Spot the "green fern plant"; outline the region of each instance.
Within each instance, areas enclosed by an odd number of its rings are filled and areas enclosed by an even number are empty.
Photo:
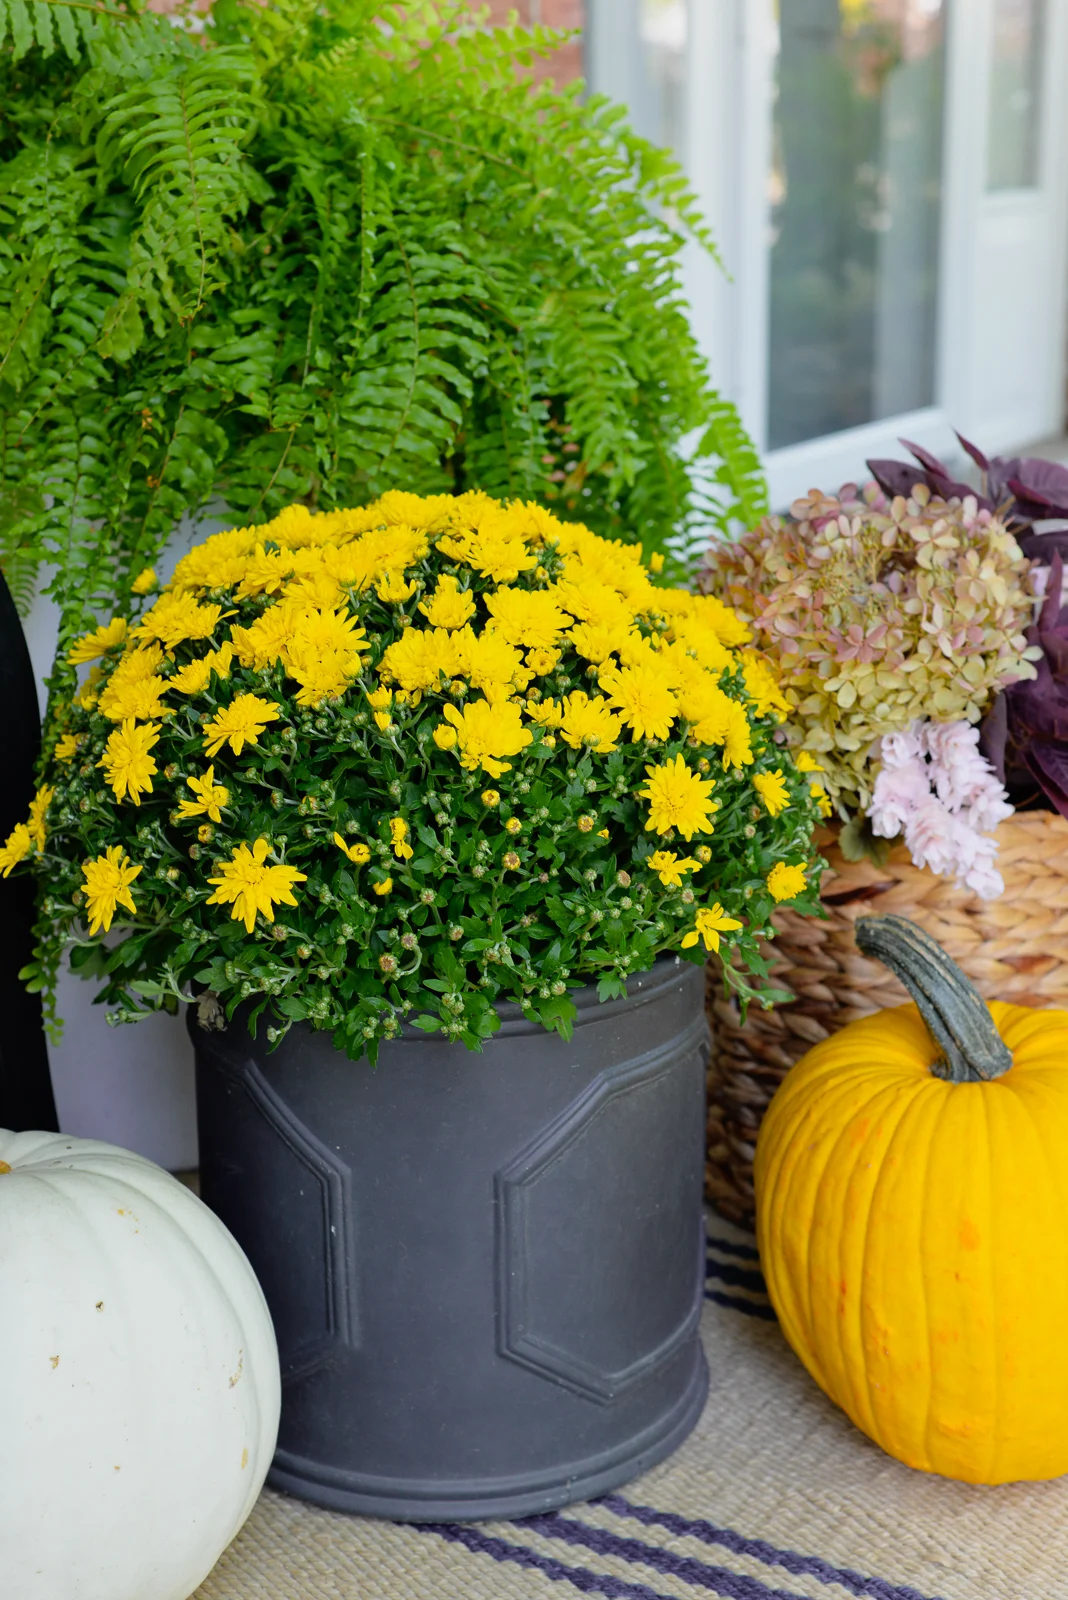
[[[767,507],[759,463],[734,411],[714,390],[688,326],[678,270],[686,235],[714,249],[674,160],[633,135],[618,107],[516,74],[560,41],[549,29],[485,29],[460,0],[276,0],[272,6],[219,0],[209,24],[85,0],[0,0],[0,563],[24,606],[46,561],[62,612],[61,643],[123,597],[181,517],[223,505],[236,521],[265,520],[296,498],[319,508],[368,502],[397,481],[423,493],[481,487],[496,496],[537,498],[605,533],[681,559],[714,529],[755,522]]]

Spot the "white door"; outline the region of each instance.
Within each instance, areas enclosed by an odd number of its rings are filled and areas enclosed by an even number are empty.
[[[1064,85],[1068,60],[1068,0],[592,0],[588,69],[593,86],[630,102],[641,132],[676,146],[721,242],[731,282],[692,252],[688,282],[696,326],[719,385],[735,400],[767,460],[773,500],[779,506],[813,485],[830,488],[865,473],[865,457],[900,453],[900,434],[959,460],[953,426],[994,452],[1059,433],[1063,425],[1066,189]]]

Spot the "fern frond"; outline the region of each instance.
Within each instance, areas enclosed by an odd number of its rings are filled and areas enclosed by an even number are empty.
[[[297,499],[315,507],[362,503],[398,482],[421,492],[472,488],[543,501],[603,532],[667,552],[682,573],[709,535],[757,520],[767,502],[758,460],[734,410],[717,395],[688,325],[679,262],[687,238],[715,249],[676,161],[631,133],[620,108],[515,73],[560,43],[552,30],[487,29],[463,0],[215,0],[212,28],[195,38],[163,18],[89,0],[0,0],[0,558],[23,602],[42,561],[53,565],[64,637],[125,595],[139,568],[152,562],[178,520],[224,502],[235,521],[255,522]]]

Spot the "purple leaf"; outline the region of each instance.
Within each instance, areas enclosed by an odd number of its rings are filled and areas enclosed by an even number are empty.
[[[1068,559],[1068,530],[1052,530],[1047,532],[1036,533],[1032,531],[1019,534],[1018,541],[1023,554],[1030,559],[1050,565],[1054,555],[1059,553],[1063,559]]]
[[[1005,757],[1008,732],[1008,696],[1004,692],[996,697],[989,712],[981,724],[980,737],[980,748],[1001,782],[1005,783]]]
[[[885,459],[870,459],[866,464],[874,479],[890,498],[900,495],[906,498],[910,497],[915,486],[926,481],[924,473],[911,464]]]
[[[1063,562],[1061,552],[1055,549],[1051,563],[1044,601],[1037,622],[1037,626],[1040,633],[1053,630],[1056,626],[1061,613],[1063,574]]]
[[[962,447],[978,467],[984,472],[989,470],[990,462],[978,447],[973,444],[955,430],[956,436]]]
[[[1024,753],[1024,762],[1040,786],[1053,808],[1068,818],[1068,751],[1063,746],[1050,744],[1044,741],[1032,741]]]
[[[1058,463],[1038,458],[1017,458],[1006,466],[1013,466],[1013,477],[1019,481],[1024,493],[1043,499],[1048,504],[1068,507],[1068,468]]]
[[[942,462],[925,448],[902,437],[899,442],[907,448],[921,464],[931,472],[948,479],[948,470]]]

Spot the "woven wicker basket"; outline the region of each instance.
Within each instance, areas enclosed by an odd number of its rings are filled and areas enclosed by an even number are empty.
[[[885,867],[844,861],[831,834],[820,845],[831,867],[822,880],[826,921],[783,910],[775,914],[773,981],[797,995],[794,1001],[766,1012],[753,1007],[743,1028],[735,1002],[724,1001],[721,983],[709,968],[708,1008],[715,1044],[709,1068],[707,1198],[723,1216],[748,1226],[753,1220],[752,1164],[756,1136],[767,1105],[787,1070],[809,1048],[849,1021],[907,1000],[904,990],[883,966],[860,955],[853,936],[853,921],[872,910],[897,913],[915,920],[934,936],[986,996],[1031,1006],[1068,1008],[1068,821],[1047,811],[1016,813],[996,830],[1005,894],[989,903],[953,887],[951,881],[915,867],[903,846],[895,846]]]

